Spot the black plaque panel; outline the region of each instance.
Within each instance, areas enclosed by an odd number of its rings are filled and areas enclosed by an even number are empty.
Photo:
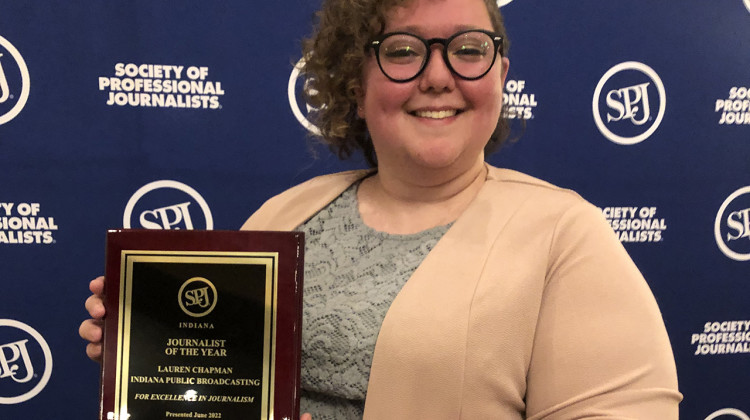
[[[107,258],[105,344],[102,371],[102,419],[163,419],[178,418],[249,419],[298,418],[299,350],[301,307],[302,234],[279,232],[167,231],[114,231],[108,233]]]

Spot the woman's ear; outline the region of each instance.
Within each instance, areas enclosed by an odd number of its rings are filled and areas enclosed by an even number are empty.
[[[508,74],[509,66],[509,59],[506,57],[501,57],[502,69],[502,85],[504,86]]]
[[[357,87],[354,91],[356,99],[357,105],[357,116],[362,119],[365,119],[364,98],[364,92],[362,88],[361,87]]]

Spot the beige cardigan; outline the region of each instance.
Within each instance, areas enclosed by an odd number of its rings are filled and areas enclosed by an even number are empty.
[[[476,198],[433,249],[394,300],[381,327],[374,354],[365,407],[364,419],[644,419],[665,420],[678,418],[679,393],[673,355],[661,315],[649,287],[598,210],[574,193],[517,172],[490,167],[486,181]],[[294,230],[367,172],[354,171],[315,178],[268,200],[241,228],[256,230]]]

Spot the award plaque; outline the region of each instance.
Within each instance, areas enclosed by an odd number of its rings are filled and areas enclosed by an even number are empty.
[[[107,233],[105,299],[104,344],[102,366],[100,420],[222,419],[233,420],[299,419],[299,386],[304,234],[299,232],[128,230],[116,230]]]

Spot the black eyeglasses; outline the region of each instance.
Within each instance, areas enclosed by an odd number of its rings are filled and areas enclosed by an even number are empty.
[[[443,46],[442,54],[445,63],[452,73],[465,80],[476,80],[487,74],[495,62],[498,53],[502,56],[503,38],[489,31],[481,30],[467,30],[456,33],[448,38],[437,38],[425,39],[417,35],[405,32],[396,32],[384,34],[372,41],[367,47],[374,50],[380,68],[384,75],[394,82],[408,82],[418,77],[424,70],[430,58],[432,44],[439,44]]]

